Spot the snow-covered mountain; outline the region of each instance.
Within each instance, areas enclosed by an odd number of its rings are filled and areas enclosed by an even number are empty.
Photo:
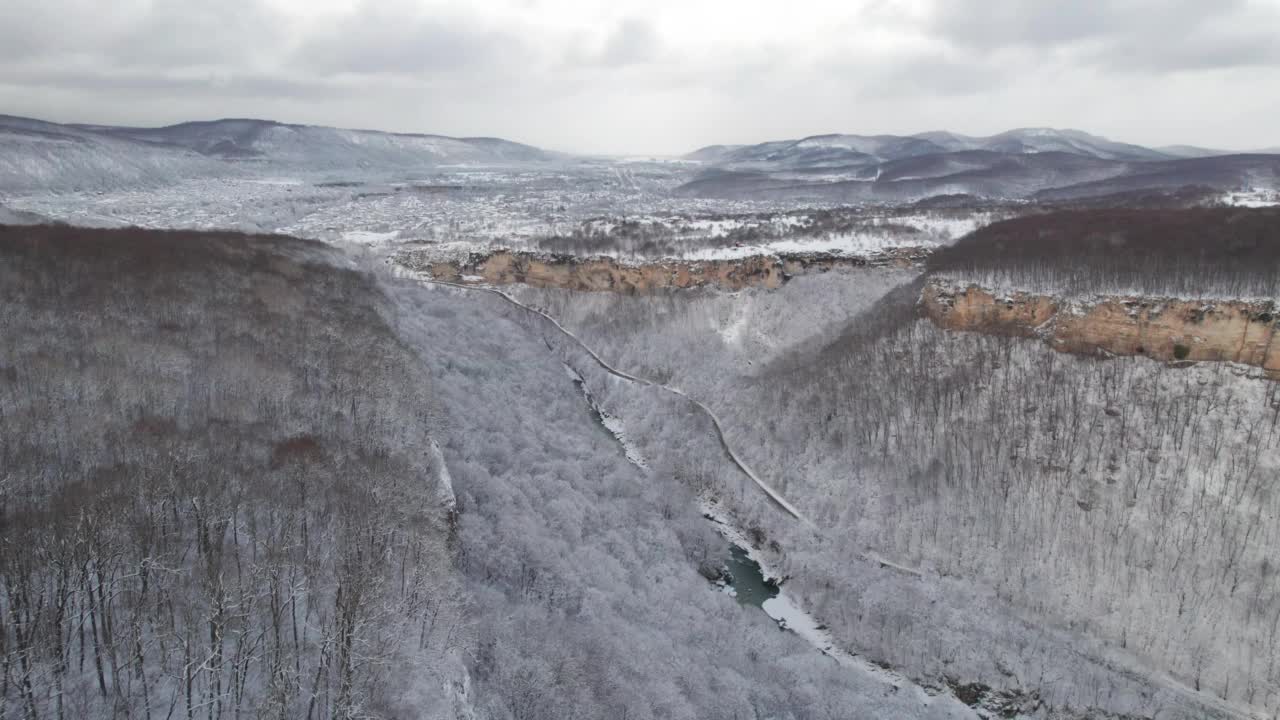
[[[1077,130],[1041,128],[1022,128],[987,137],[972,137],[944,131],[928,132],[905,136],[885,135],[868,136],[841,134],[820,135],[794,140],[773,141],[744,146],[710,146],[690,153],[684,158],[733,169],[791,169],[859,165],[933,154],[979,150],[1012,154],[1027,154],[1051,152],[1068,153],[1107,160],[1138,161],[1166,160],[1180,155],[1126,143],[1117,142]]]
[[[218,161],[186,148],[134,141],[87,129],[7,116],[0,116],[0,191],[16,192],[45,189],[58,191],[168,183],[184,177],[227,172]]]
[[[719,161],[726,156],[747,146],[743,145],[713,145],[704,147],[682,156],[682,159],[699,162],[703,162],[714,163]]]
[[[1228,152],[1216,149],[1190,145],[1174,145],[1162,146],[1156,149],[1161,152],[1174,157],[1190,158],[1199,157],[1208,157],[1229,154]]]
[[[178,178],[258,171],[294,173],[375,170],[408,170],[458,165],[505,165],[549,162],[558,156],[534,147],[495,138],[456,138],[436,135],[395,133],[288,124],[253,118],[190,122],[154,129],[92,125],[64,125],[18,117],[0,116],[0,190],[19,191],[34,189],[70,190],[170,183]]]
[[[945,152],[944,148],[926,139],[888,135],[870,136],[832,134],[807,137],[799,140],[774,141],[744,146],[710,146],[686,155],[685,159],[701,161],[705,164],[743,169],[792,169],[854,167],[903,158]]]
[[[456,138],[437,135],[392,133],[369,130],[351,130],[319,126],[297,125],[254,119],[228,119],[224,120],[190,122],[159,128],[127,128],[79,126],[85,130],[136,141],[181,147],[224,159],[254,159],[326,167],[377,165],[393,166],[542,161],[551,159],[551,155],[534,147],[495,138]]]
[[[919,134],[913,137],[926,139],[951,151],[980,150],[1018,154],[1053,152],[1063,152],[1110,160],[1159,160],[1170,159],[1171,155],[1152,149],[1132,144],[1117,142],[1077,130],[1044,128],[1021,128],[987,137],[972,137],[946,132],[932,132]]]
[[[1166,190],[1192,186],[1224,191],[1239,187],[1274,187],[1280,183],[1280,158],[1266,153],[1233,154],[1181,145],[1158,150],[1111,140],[1075,130],[1025,128],[986,137],[973,137],[940,131],[908,136],[826,135],[746,146],[705,148],[685,157],[699,162],[708,170],[676,191],[687,197],[854,202],[909,202],[940,195],[969,195],[986,198],[1077,198],[1140,190]]]

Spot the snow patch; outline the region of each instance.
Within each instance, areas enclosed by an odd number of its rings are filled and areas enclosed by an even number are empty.
[[[380,232],[366,231],[344,231],[342,235],[343,240],[350,243],[371,245],[385,243],[398,237],[399,231]]]
[[[1231,192],[1225,193],[1221,198],[1223,203],[1229,206],[1235,207],[1256,208],[1280,206],[1280,191],[1272,190],[1246,190],[1248,191]]]
[[[640,469],[647,469],[648,465],[644,456],[640,451],[628,438],[624,421],[620,418],[605,411],[598,403],[588,388],[585,381],[579,373],[566,363],[562,363],[567,375],[579,386],[585,398],[592,409],[598,416],[602,425],[612,434],[621,446],[628,461]]]
[[[436,477],[438,484],[438,497],[441,505],[450,511],[455,510],[457,505],[456,497],[453,486],[451,475],[441,449],[435,439],[431,439],[429,443],[429,450],[431,461],[436,471]]]
[[[735,305],[731,320],[722,327],[718,328],[718,332],[727,345],[736,347],[742,344],[750,319],[751,302],[749,301]]]

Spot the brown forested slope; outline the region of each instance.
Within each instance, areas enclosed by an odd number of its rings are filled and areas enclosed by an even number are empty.
[[[1130,292],[1155,296],[1247,298],[1280,296],[1280,209],[1201,208],[1178,210],[1077,210],[1024,216],[983,227],[929,258],[930,273],[1008,289],[1071,294]]]
[[[428,452],[431,404],[424,376],[377,312],[383,298],[368,276],[339,266],[340,258],[317,244],[275,237],[50,227],[0,228],[0,516],[0,702],[22,717],[350,716],[393,713],[416,684],[402,681],[411,672],[423,680],[447,644],[433,619],[451,618],[447,550],[447,514],[439,505],[438,471]]]

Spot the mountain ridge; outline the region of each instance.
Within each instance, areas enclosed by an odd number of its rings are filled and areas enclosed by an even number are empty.
[[[1141,190],[1167,191],[1194,185],[1221,192],[1244,188],[1273,188],[1280,184],[1280,156],[1267,153],[1224,153],[1181,145],[1162,151],[1114,141],[1080,131],[1024,127],[980,139],[939,130],[910,136],[817,135],[792,141],[774,141],[753,145],[704,148],[684,157],[700,161],[705,170],[674,192],[685,197],[834,202],[912,202],[941,195],[965,195],[994,199],[1075,199]]]
[[[1115,160],[1157,160],[1175,158],[1177,154],[1129,143],[1119,142],[1078,130],[1040,127],[1016,128],[988,136],[972,136],[941,130],[909,134],[876,134],[872,135],[828,133],[787,140],[776,140],[744,145],[713,145],[700,148],[681,157],[692,160],[710,160],[717,163],[752,161],[767,153],[775,156],[825,142],[832,148],[852,150],[886,160],[933,152],[951,152],[975,150],[988,150],[1021,154],[1052,151],[1062,151]],[[869,148],[885,152],[868,152]]]
[[[106,189],[123,186],[165,184],[185,177],[231,175],[252,167],[283,173],[339,173],[377,169],[407,171],[457,165],[503,165],[554,162],[566,156],[528,145],[494,137],[454,137],[421,133],[400,133],[296,124],[251,118],[229,118],[191,121],[153,128],[87,124],[62,124],[31,118],[0,114],[0,187],[12,190],[43,189],[61,190]]]

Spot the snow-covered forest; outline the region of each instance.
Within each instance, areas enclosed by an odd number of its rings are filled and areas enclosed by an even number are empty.
[[[464,602],[453,564],[451,498],[443,465],[427,451],[441,420],[428,377],[379,314],[380,298],[366,275],[338,266],[340,255],[317,244],[276,238],[45,228],[6,228],[0,238],[3,346],[0,350],[0,612],[0,715],[18,718],[351,717],[399,715],[412,707],[447,709],[446,683],[465,638]]]
[[[137,0],[0,0],[0,720],[1280,720],[1280,42],[1280,1],[813,0],[809,2],[502,0]]]
[[[1277,300],[1280,296],[1280,247],[1277,228],[1280,224],[1280,210],[1267,207],[1259,209],[1201,208],[1184,210],[1122,209],[1078,211],[1031,215],[988,226],[933,254],[928,265],[934,275],[1001,291],[1026,291],[1074,299],[1106,294],[1151,297]]]
[[[1083,712],[1195,717],[1247,708],[1266,715],[1280,706],[1280,600],[1274,581],[1279,506],[1270,488],[1280,468],[1280,395],[1261,370],[1221,362],[1176,369],[1143,358],[1087,358],[1058,354],[1037,341],[948,332],[917,318],[915,306],[922,285],[908,271],[848,270],[837,276],[799,277],[777,291],[625,297],[528,290],[520,296],[547,309],[618,365],[668,379],[711,404],[750,463],[819,526],[816,534],[746,496],[735,508],[782,550],[777,554],[792,589],[844,644],[919,679],[946,678],[1012,692],[1034,692],[1046,705]],[[659,446],[678,443],[678,433],[653,410],[648,424],[630,421],[633,436],[643,427]],[[617,401],[629,419],[646,414],[640,403],[631,398]],[[1231,268],[1208,265],[1204,277],[1228,276]]]
[[[45,226],[6,227],[0,236],[4,344],[0,358],[0,718],[422,717],[515,720],[552,718],[1267,717],[1280,709],[1280,597],[1276,590],[1280,393],[1260,367],[1060,354],[1037,340],[943,330],[920,316],[916,303],[929,276],[1063,278],[1096,264],[1099,287],[1137,277],[1142,261],[1170,271],[1138,289],[1175,295],[1191,281],[1190,247],[1207,296],[1268,292],[1272,213],[1233,210],[1214,217],[1257,231],[1213,250],[1095,229],[1022,248],[1021,219],[998,224],[934,255],[928,267],[844,267],[792,277],[777,289],[667,291],[632,295],[507,285],[503,292],[434,284],[394,264],[394,246],[332,245],[277,236]],[[729,592],[732,540],[786,592],[790,631]],[[1078,240],[1082,265],[1062,269]]]
[[[684,447],[650,451],[648,467],[638,467],[591,410],[566,363],[599,393],[609,380],[533,319],[502,303],[397,278],[320,245],[276,238],[41,227],[5,230],[5,314],[4,405],[3,646],[4,717],[231,717],[724,718],[965,717],[972,712],[945,688],[926,689],[839,665],[759,612],[747,610],[707,579],[728,559],[728,544],[699,512],[698,490],[738,482],[706,427]],[[704,423],[688,408],[670,404],[669,417]]]

